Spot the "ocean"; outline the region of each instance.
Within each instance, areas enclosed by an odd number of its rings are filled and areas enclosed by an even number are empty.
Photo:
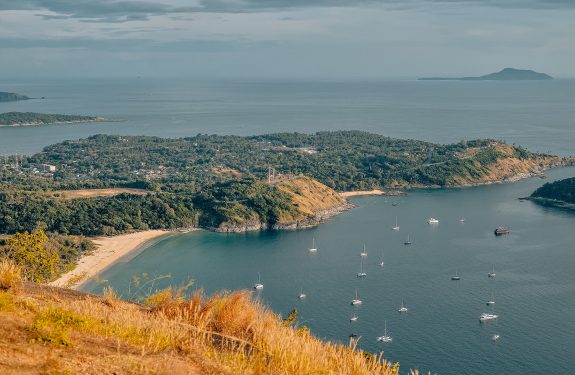
[[[548,180],[533,178],[514,183],[455,189],[416,190],[403,197],[359,197],[351,199],[358,207],[314,229],[297,231],[220,234],[203,231],[169,236],[107,270],[101,276],[107,283],[91,282],[83,289],[98,292],[108,283],[125,297],[136,297],[132,275],[169,276],[153,288],[194,280],[194,286],[210,293],[223,290],[251,289],[260,274],[265,287],[257,295],[276,312],[285,315],[295,306],[300,312],[300,322],[322,339],[346,343],[350,332],[361,336],[360,347],[375,353],[383,350],[385,358],[401,363],[402,373],[411,367],[443,374],[532,374],[569,373],[575,366],[575,258],[575,213],[570,210],[551,208],[519,200],[547,181],[575,176],[575,167],[547,171]],[[98,115],[124,122],[0,129],[0,153],[34,153],[51,143],[102,133],[179,137],[205,133],[248,135],[284,131],[309,132],[338,129],[359,129],[392,136],[445,143],[474,138],[495,138],[522,145],[531,150],[561,155],[575,154],[575,80],[531,82],[439,82],[393,81],[388,82],[216,81],[127,79],[123,80],[33,81],[4,81],[0,89],[47,99],[0,104],[0,111],[27,111]],[[480,325],[479,314],[489,311],[500,315],[496,321]],[[375,339],[383,333],[384,321],[394,342],[380,345]],[[364,262],[365,278],[357,279],[364,243],[369,254]],[[349,304],[357,289],[364,304],[355,311]],[[509,236],[495,237],[492,230],[501,225],[512,229]],[[313,255],[307,251],[314,237],[319,251]],[[397,313],[403,299],[410,312]],[[428,225],[429,216],[439,218],[439,225]],[[348,321],[353,312],[360,316],[356,324]],[[398,216],[400,231],[390,230]],[[411,247],[403,244],[408,234],[413,241]],[[308,298],[297,299],[302,287]],[[490,339],[495,333],[502,337],[496,343]],[[496,278],[486,276],[495,267]],[[450,280],[456,271],[462,280]],[[485,305],[493,295],[495,306]],[[383,255],[384,267],[378,265]]]

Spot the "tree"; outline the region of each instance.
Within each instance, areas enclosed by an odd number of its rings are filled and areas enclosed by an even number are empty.
[[[46,243],[48,239],[43,230],[38,230],[32,233],[25,232],[16,234],[7,240],[7,245],[5,251],[5,255],[10,258],[18,265],[22,268],[24,278],[35,282],[44,282],[52,279],[57,267],[61,261],[56,251],[46,249]]]

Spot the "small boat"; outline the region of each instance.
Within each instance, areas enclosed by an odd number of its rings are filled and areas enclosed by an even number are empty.
[[[298,296],[299,299],[305,299],[307,297],[305,293],[303,293],[303,288],[300,289],[300,294]]]
[[[258,282],[254,284],[253,288],[257,290],[261,290],[265,287],[264,286],[261,282],[261,277],[259,273],[258,274]]]
[[[398,218],[396,215],[396,219],[395,226],[391,228],[395,231],[399,231],[400,230],[400,226],[398,224]]]
[[[494,320],[498,318],[498,315],[489,313],[482,313],[479,318],[480,322],[484,322]]]
[[[494,232],[495,235],[498,236],[506,235],[510,233],[510,230],[503,227],[499,227],[495,229]]]
[[[487,304],[485,305],[491,306],[489,305],[494,305],[495,303],[493,295],[493,293],[491,295],[491,299],[485,303]]]
[[[384,335],[377,337],[377,341],[379,342],[383,342],[388,343],[393,341],[392,337],[387,334],[386,324],[386,320],[385,322]]]
[[[357,321],[359,317],[355,314],[351,314],[353,315],[350,318],[350,322],[352,323]]]
[[[458,271],[456,270],[455,276],[454,274],[451,278],[451,280],[455,281],[459,281],[460,280],[460,276],[458,275]]]
[[[355,300],[354,298],[351,302],[351,305],[360,305],[362,304],[362,300],[359,299],[358,294],[357,288],[356,287],[355,294]]]
[[[405,240],[404,245],[411,245],[412,243],[411,239],[410,241],[410,237],[408,234],[406,241]]]
[[[367,273],[363,271],[363,258],[362,256],[360,263],[360,272],[357,273],[357,277],[359,278],[368,276],[367,275]]]
[[[383,251],[382,249],[382,254],[380,263],[379,264],[380,267],[383,267],[385,263],[384,262],[383,255]]]
[[[315,246],[315,238],[313,238],[312,241],[312,247],[308,249],[308,251],[313,253],[316,252],[317,252],[317,248]]]
[[[435,218],[432,217],[428,219],[428,223],[431,224],[439,224],[439,220]]]
[[[464,221],[465,223],[465,218],[460,218],[459,222],[463,223]]]
[[[358,335],[354,333],[351,333],[350,335],[349,333],[349,337],[350,339],[354,339],[358,337]]]
[[[399,313],[404,313],[408,312],[408,308],[404,306],[404,302],[402,298],[402,300],[401,307],[398,309]]]
[[[368,254],[367,253],[365,243],[364,246],[363,250],[360,254],[362,258],[367,257]]]
[[[490,278],[494,278],[496,275],[494,268],[494,265],[492,271],[488,273],[488,277]]]
[[[496,341],[500,339],[500,335],[498,334],[494,334],[491,339],[492,341]]]
[[[400,204],[398,203],[392,203],[392,206],[397,206]]]

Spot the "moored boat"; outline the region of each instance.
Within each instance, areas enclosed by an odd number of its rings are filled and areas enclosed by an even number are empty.
[[[497,236],[506,235],[510,233],[510,230],[503,227],[499,227],[494,230],[494,234]]]

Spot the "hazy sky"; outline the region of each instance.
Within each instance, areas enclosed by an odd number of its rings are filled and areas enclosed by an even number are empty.
[[[575,0],[136,0],[0,0],[0,77],[162,76],[251,77],[413,77],[423,75],[470,75],[488,73],[508,66],[533,69],[561,77],[575,77]]]

